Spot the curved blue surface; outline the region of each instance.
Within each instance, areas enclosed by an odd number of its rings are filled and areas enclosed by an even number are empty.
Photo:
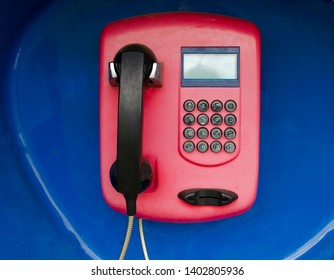
[[[142,1],[141,6],[134,6],[133,1],[52,1],[48,4],[35,0],[29,4],[16,0],[2,11],[8,24],[1,27],[1,75],[6,78],[1,81],[0,163],[0,259],[114,259],[118,257],[125,233],[127,218],[111,210],[104,201],[101,192],[99,172],[98,87],[99,40],[100,31],[108,22],[130,16],[167,11],[198,11],[222,14],[247,19],[258,25],[262,35],[262,81],[260,170],[258,198],[253,208],[242,216],[216,222],[193,224],[171,224],[145,221],[145,230],[149,252],[152,259],[334,259],[334,175],[333,171],[334,139],[334,55],[334,2],[309,0],[305,1],[226,1]],[[138,231],[134,230],[127,258],[142,259]]]

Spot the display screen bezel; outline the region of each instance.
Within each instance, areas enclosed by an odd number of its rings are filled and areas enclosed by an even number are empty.
[[[182,47],[181,50],[181,86],[184,87],[240,87],[240,47]],[[228,54],[236,54],[236,78],[218,78],[220,79],[214,78],[213,79],[207,78],[184,78],[184,62],[186,54],[223,54],[221,55]]]

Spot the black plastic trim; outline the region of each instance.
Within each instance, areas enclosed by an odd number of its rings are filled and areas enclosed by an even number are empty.
[[[240,87],[240,47],[181,47],[181,86],[184,87]],[[183,70],[184,66],[184,54],[237,54],[237,79],[185,79]]]
[[[237,199],[238,199],[238,195],[234,192],[229,190],[223,189],[205,189],[198,188],[194,189],[189,189],[182,191],[178,194],[178,198],[192,205],[199,206],[224,206],[229,204]]]

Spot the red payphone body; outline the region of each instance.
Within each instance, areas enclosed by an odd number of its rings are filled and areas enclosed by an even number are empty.
[[[136,210],[132,213],[141,218],[170,222],[194,222],[214,220],[229,217],[243,213],[251,207],[256,197],[258,180],[260,93],[260,37],[258,29],[251,23],[243,20],[223,16],[200,13],[182,13],[148,15],[126,19],[111,23],[104,28],[101,38],[100,74],[100,125],[101,177],[103,193],[107,203],[114,209],[126,214],[127,208],[123,195],[129,200],[136,201]],[[117,176],[122,176],[125,186],[134,169],[139,171],[138,175],[144,182],[144,186],[132,196],[120,192],[117,186]],[[123,154],[131,159],[135,153],[140,162],[122,161]],[[137,85],[143,95],[131,96]],[[138,75],[139,85],[130,78]],[[146,57],[150,57],[152,61],[146,68]],[[150,170],[145,167],[144,162],[149,162]],[[138,133],[131,133],[140,125]],[[142,109],[138,111],[132,109],[136,106]],[[150,178],[143,179],[143,172]],[[143,58],[136,53],[144,53]],[[135,118],[140,119],[136,125]]]

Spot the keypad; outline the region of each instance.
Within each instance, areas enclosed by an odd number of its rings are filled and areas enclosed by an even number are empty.
[[[237,130],[237,119],[236,115],[237,103],[235,100],[228,100],[224,102],[221,100],[217,100],[210,101],[203,99],[197,101],[189,99],[183,103],[183,122],[185,126],[183,126],[183,150],[188,153],[191,153],[197,151],[201,153],[219,153],[224,152],[230,154],[236,151],[237,146],[236,142]]]

